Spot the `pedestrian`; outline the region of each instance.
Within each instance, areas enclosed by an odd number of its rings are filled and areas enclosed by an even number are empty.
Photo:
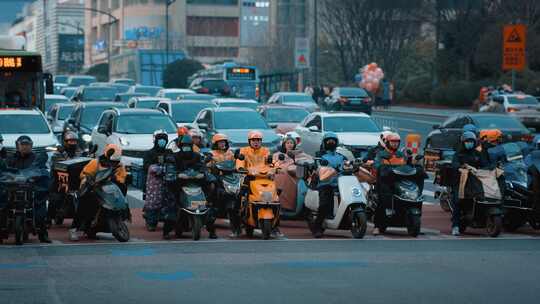
[[[382,104],[384,109],[387,109],[389,106],[391,102],[391,83],[386,79],[385,78],[382,82]]]

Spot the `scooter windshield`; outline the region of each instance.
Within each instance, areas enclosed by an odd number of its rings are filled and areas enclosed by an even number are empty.
[[[506,158],[507,161],[509,162],[513,161],[520,160],[524,157],[523,156],[521,149],[517,144],[513,143],[507,143],[503,145],[502,145]]]
[[[231,172],[235,170],[235,161],[231,160],[225,160],[227,161],[223,161],[216,164],[216,168],[221,171],[227,172]]]
[[[126,199],[123,194],[119,187],[115,184],[111,182],[107,182],[96,189],[96,194],[98,197],[104,208],[115,211],[118,210],[122,210],[126,208],[127,204]]]
[[[393,173],[400,176],[411,176],[416,174],[417,172],[416,168],[406,165],[405,166],[401,166],[393,168]]]

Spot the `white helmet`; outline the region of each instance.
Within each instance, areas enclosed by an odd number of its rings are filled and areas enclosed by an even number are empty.
[[[388,136],[394,133],[391,131],[382,131],[380,135],[379,143],[382,147],[386,147],[386,140],[387,136]]]
[[[295,140],[297,146],[299,143],[300,145],[301,139],[298,133],[294,131],[289,131],[291,132],[287,132],[283,138],[283,141],[287,139],[287,138],[291,138]]]
[[[154,140],[158,135],[163,134],[167,135],[167,132],[166,131],[162,129],[159,129],[155,131],[154,130],[153,135]]]

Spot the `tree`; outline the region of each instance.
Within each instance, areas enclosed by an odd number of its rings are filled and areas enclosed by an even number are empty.
[[[86,75],[90,75],[96,77],[97,81],[100,82],[107,82],[109,81],[108,72],[109,72],[108,65],[107,63],[102,63],[93,66],[87,70]]]
[[[182,60],[177,60],[167,65],[165,70],[163,74],[163,86],[166,88],[186,88],[188,85],[187,81],[189,77],[196,73],[198,71],[204,69],[204,68],[200,62],[192,59],[180,59]]]

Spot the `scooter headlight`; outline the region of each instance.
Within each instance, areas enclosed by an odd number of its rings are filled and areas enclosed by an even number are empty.
[[[225,190],[227,193],[236,194],[239,192],[240,188],[240,184],[224,183],[224,186]]]
[[[265,192],[262,192],[261,198],[263,202],[272,202],[273,197],[272,192],[267,191],[263,191]]]

